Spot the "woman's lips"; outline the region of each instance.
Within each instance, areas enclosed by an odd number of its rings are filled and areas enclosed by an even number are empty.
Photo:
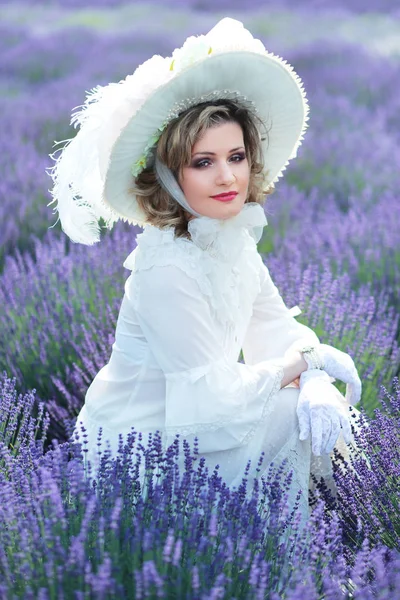
[[[238,193],[236,192],[232,192],[232,193],[213,196],[212,197],[217,200],[224,202],[227,202],[232,200],[236,197]]]

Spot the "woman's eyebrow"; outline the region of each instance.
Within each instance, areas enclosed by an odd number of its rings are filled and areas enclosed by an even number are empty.
[[[202,151],[204,152],[198,152],[193,155],[194,156],[196,156],[198,154],[203,154],[215,156],[215,153],[206,151]],[[229,151],[230,152],[236,151],[245,147],[241,146],[240,147],[234,148]]]

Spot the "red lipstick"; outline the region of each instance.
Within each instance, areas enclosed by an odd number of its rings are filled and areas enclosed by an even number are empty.
[[[237,196],[238,192],[230,192],[226,193],[223,193],[213,196],[212,197],[217,200],[225,202],[230,201],[231,201]]]

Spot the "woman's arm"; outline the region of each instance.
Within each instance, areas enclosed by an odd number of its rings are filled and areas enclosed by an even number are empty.
[[[284,376],[281,383],[281,388],[284,387],[293,382],[298,382],[296,387],[299,387],[299,379],[301,374],[309,368],[304,358],[300,352],[296,351],[284,358]]]
[[[299,339],[314,345],[319,345],[320,341],[313,330],[297,321],[293,315],[293,310],[287,308],[276,286],[272,280],[267,267],[261,260],[260,274],[261,284],[261,290],[253,305],[253,311],[242,346],[243,355],[246,364],[252,365],[264,360],[275,360],[283,357],[293,343]],[[300,369],[292,381],[302,373]]]

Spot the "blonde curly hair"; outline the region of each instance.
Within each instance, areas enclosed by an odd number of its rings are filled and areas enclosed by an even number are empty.
[[[168,124],[157,142],[156,151],[160,160],[169,167],[178,181],[184,167],[189,165],[191,160],[192,147],[208,128],[227,122],[236,122],[242,127],[245,148],[250,167],[250,173],[247,202],[256,202],[264,205],[266,195],[274,191],[274,185],[266,185],[266,175],[262,158],[261,145],[262,135],[268,135],[263,122],[242,106],[231,100],[219,100],[201,103],[186,110]],[[159,183],[153,166],[144,169],[134,180],[130,193],[134,194],[139,205],[147,216],[147,222],[161,229],[171,226],[175,228],[175,236],[190,238],[188,223],[192,215],[183,208]]]

